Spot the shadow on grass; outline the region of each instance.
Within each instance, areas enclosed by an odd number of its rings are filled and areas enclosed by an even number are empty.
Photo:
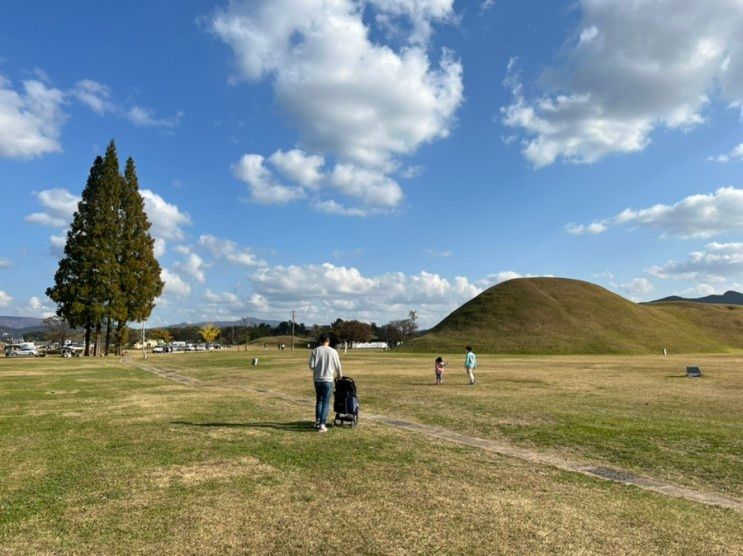
[[[243,423],[225,422],[201,422],[179,421],[172,421],[171,424],[198,427],[229,428],[250,428],[269,429],[302,432],[315,432],[313,421],[274,422],[247,422]]]

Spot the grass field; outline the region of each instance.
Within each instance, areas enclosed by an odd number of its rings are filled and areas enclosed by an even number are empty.
[[[277,352],[255,348],[246,352],[170,354],[150,357],[149,364],[197,379],[199,384],[181,385],[113,360],[2,360],[0,368],[0,553],[307,553],[352,552],[378,554],[401,553],[678,553],[733,554],[743,552],[743,523],[740,512],[708,506],[431,439],[426,436],[363,420],[364,411],[433,425],[558,456],[620,468],[680,485],[741,499],[743,491],[743,356],[659,357],[481,357],[477,386],[467,387],[459,353],[453,356],[443,386],[433,386],[432,356],[385,353],[350,353],[342,357],[346,372],[357,380],[362,405],[362,426],[319,435],[311,429],[312,408],[251,389],[268,389],[308,399],[313,393],[304,350]],[[682,378],[686,363],[700,363],[705,375],[702,379]],[[254,356],[261,358],[257,368],[248,366]]]

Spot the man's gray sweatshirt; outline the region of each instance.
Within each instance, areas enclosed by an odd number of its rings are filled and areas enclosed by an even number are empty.
[[[328,346],[320,346],[312,351],[309,363],[309,368],[313,370],[313,380],[316,382],[333,382],[335,378],[342,377],[342,368],[338,353],[336,350]]]

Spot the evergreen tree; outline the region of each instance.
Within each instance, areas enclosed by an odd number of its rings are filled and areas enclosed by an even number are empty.
[[[85,331],[85,355],[89,355],[92,330],[100,320],[104,312],[100,297],[100,281],[97,274],[101,266],[98,256],[99,230],[103,157],[97,156],[91,168],[87,182],[67,236],[63,257],[55,274],[55,285],[45,292],[58,306],[57,314],[67,320],[72,327],[83,327]]]
[[[113,140],[109,144],[104,157],[101,175],[101,191],[99,213],[99,224],[101,233],[105,235],[98,244],[100,266],[98,270],[100,300],[104,306],[104,316],[106,324],[106,332],[104,353],[108,355],[112,322],[124,316],[124,302],[119,280],[120,268],[120,224],[123,219],[121,207],[122,190],[123,186],[115,144]],[[96,355],[99,349],[99,337],[102,321],[96,322]]]
[[[134,163],[131,157],[127,162],[125,175],[121,177],[115,145],[111,140],[104,157],[96,157],[68,234],[63,257],[55,274],[55,285],[47,289],[47,295],[58,304],[57,314],[65,318],[71,327],[83,327],[85,331],[85,356],[90,354],[91,336],[94,336],[94,354],[98,353],[98,342],[104,320],[106,324],[105,351],[108,355],[112,329],[115,325],[117,352],[125,338],[127,321],[143,321],[151,314],[155,299],[162,291],[161,269],[154,255],[154,241],[149,234],[150,225],[144,210],[144,203],[139,191]]]
[[[119,290],[122,294],[121,304],[117,306],[117,332],[116,336],[117,350],[121,348],[121,332],[128,321],[142,321],[148,318],[154,306],[154,300],[161,294],[164,285],[161,279],[161,268],[154,254],[154,239],[149,235],[150,224],[145,211],[143,198],[139,192],[138,180],[133,159],[129,158],[126,163],[125,173],[121,185],[119,233]]]

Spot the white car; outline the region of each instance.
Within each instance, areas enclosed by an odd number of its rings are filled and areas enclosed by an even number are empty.
[[[34,348],[25,347],[7,352],[6,353],[6,357],[34,357],[38,356],[38,351]]]
[[[165,348],[162,346],[156,346],[152,348],[152,353],[163,353],[165,352]]]

